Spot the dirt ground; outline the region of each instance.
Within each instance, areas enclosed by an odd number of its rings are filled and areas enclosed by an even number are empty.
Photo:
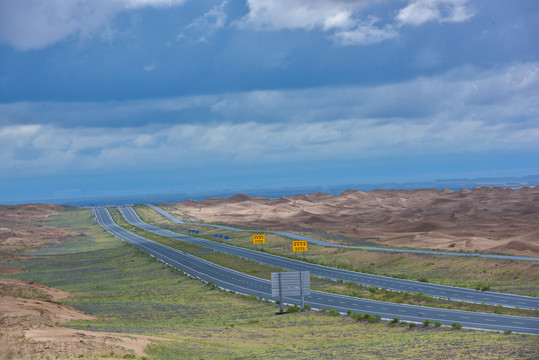
[[[66,208],[61,206],[29,204],[31,205],[0,206],[0,262],[5,262],[0,267],[0,359],[61,358],[75,358],[82,355],[87,359],[121,358],[125,355],[145,356],[144,349],[150,342],[165,339],[126,334],[97,332],[76,330],[58,326],[58,324],[76,320],[94,319],[95,318],[58,301],[70,297],[69,293],[32,282],[15,279],[2,278],[2,274],[9,274],[22,272],[14,266],[10,266],[10,262],[16,263],[20,256],[20,251],[40,247],[46,244],[58,242],[64,237],[78,234],[59,228],[43,226],[43,221],[49,216],[57,213]]]
[[[67,208],[59,205],[45,204],[27,204],[25,205],[16,205],[0,206],[0,261],[4,259],[2,256],[9,256],[10,253],[26,249],[30,247],[35,248],[50,243],[57,243],[60,239],[64,237],[77,235],[77,233],[71,232],[61,228],[52,227],[43,225],[43,221],[49,217]]]
[[[320,193],[270,199],[242,194],[224,199],[211,198],[201,201],[189,200],[172,205],[177,209],[174,213],[189,219],[233,224],[277,230],[314,230],[344,236],[353,240],[367,239],[371,242],[386,245],[449,250],[488,251],[530,256],[539,256],[539,187],[523,188],[516,190],[494,187],[479,187],[471,191],[465,189],[458,191],[427,189],[410,191],[404,190],[378,190],[366,192],[348,190],[337,196]]]
[[[140,358],[145,355],[144,348],[154,340],[165,340],[163,339],[144,336],[76,330],[58,326],[57,323],[63,323],[73,320],[88,320],[96,319],[56,300],[67,298],[71,295],[63,291],[35,283],[21,280],[0,278],[0,359],[25,359],[35,357],[65,358],[76,357],[82,354],[88,359],[118,358],[128,354],[133,354]]]

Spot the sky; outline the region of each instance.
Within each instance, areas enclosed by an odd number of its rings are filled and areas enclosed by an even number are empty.
[[[87,0],[0,0],[0,202],[116,195],[213,191],[430,180],[444,178],[521,176],[539,174],[539,1],[533,0]]]

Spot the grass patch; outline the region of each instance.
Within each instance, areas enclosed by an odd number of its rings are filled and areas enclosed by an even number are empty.
[[[454,309],[477,312],[524,316],[539,317],[539,310],[533,310],[514,308],[508,308],[499,306],[482,304],[471,303],[460,301],[454,301],[441,298],[430,297],[421,293],[411,293],[394,291],[377,288],[373,286],[366,286],[352,282],[334,281],[330,279],[324,278],[311,277],[311,288],[315,290],[381,301],[396,303],[400,303],[449,309]]]
[[[431,283],[476,289],[479,283],[482,289],[531,296],[539,297],[539,266],[537,262],[471,257],[462,257],[431,254],[415,254],[391,253],[340,248],[331,248],[309,244],[309,250],[306,254],[307,261],[327,266],[378,275],[415,280],[419,279]],[[174,231],[186,234],[188,229],[194,229],[199,231],[198,237],[253,249],[251,236],[256,232],[238,232],[215,229],[204,226],[183,225],[174,223],[152,209],[145,206],[136,206],[135,209],[143,221]],[[275,234],[267,234],[265,248],[267,252],[282,256],[293,258],[291,244],[292,240]],[[214,237],[215,232],[229,237],[228,241]]]
[[[138,235],[182,251],[187,252],[207,251],[212,250],[202,246],[163,236],[150,232],[141,229],[128,223],[123,217],[118,209],[114,208],[114,209],[109,208],[108,210],[111,216],[116,224],[123,227],[128,230]]]
[[[43,225],[64,228],[80,233],[79,235],[62,239],[61,243],[37,251],[33,254],[45,255],[49,255],[71,253],[76,253],[84,251],[90,251],[110,248],[116,246],[116,238],[96,224],[91,213],[91,209],[87,208],[77,208],[73,207],[65,210],[55,215],[49,216]]]
[[[363,359],[396,358],[414,358],[446,359],[449,352],[453,358],[473,358],[483,359],[520,357],[538,358],[537,337],[464,330],[455,331],[448,327],[432,328],[427,331],[411,330],[403,326],[391,326],[383,322],[358,321],[351,317],[331,316],[329,312],[299,312],[275,317],[279,306],[213,289],[209,285],[185,276],[150,258],[137,249],[114,238],[96,240],[87,234],[94,241],[108,241],[107,248],[95,249],[90,242],[80,246],[80,251],[33,257],[17,262],[18,266],[28,272],[8,276],[39,282],[74,293],[74,297],[64,301],[83,311],[99,316],[98,320],[73,322],[68,326],[80,329],[163,336],[169,339],[152,344],[146,350],[150,359],[184,359],[201,358],[222,359],[255,357],[260,359],[283,358],[323,358],[356,359],[359,353]]]
[[[233,255],[220,252],[213,252],[215,253],[199,254],[192,254],[194,255],[219,265],[254,276],[266,279],[271,280],[271,272],[281,272],[287,270],[277,267],[263,264]]]
[[[372,286],[368,287],[352,282],[343,283],[342,281],[336,281],[311,277],[312,289],[323,291],[375,300],[397,303],[404,303],[425,306],[441,308],[511,315],[530,316],[539,317],[539,312],[535,310],[531,310],[514,308],[507,308],[491,305],[470,303],[459,301],[454,301],[432,297],[419,293],[410,293],[393,291],[385,289],[379,289]],[[267,279],[271,279],[271,272],[283,271],[283,269],[267,265],[241,258],[237,256],[218,252],[208,254],[194,254],[197,256],[220,265],[242,272]],[[136,209],[140,216],[144,217],[143,221],[149,221],[163,216],[145,206],[141,206]],[[434,266],[435,262],[428,262],[426,266]],[[418,281],[427,282],[429,280],[423,277]],[[479,285],[481,290],[487,287]]]

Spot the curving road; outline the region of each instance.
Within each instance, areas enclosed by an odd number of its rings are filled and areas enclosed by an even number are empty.
[[[430,308],[412,305],[387,303],[315,291],[312,291],[310,296],[305,296],[305,303],[314,308],[321,308],[334,309],[343,313],[349,310],[359,313],[366,313],[377,314],[386,319],[398,318],[404,321],[413,322],[422,322],[427,319],[433,321],[438,321],[445,325],[457,322],[468,328],[501,331],[508,329],[518,333],[539,334],[539,319],[533,318],[479,313],[453,310]],[[153,256],[191,275],[206,281],[211,281],[222,288],[240,293],[269,299],[273,299],[271,295],[271,282],[235,271],[215,264],[134,234],[114,223],[106,208],[95,208],[95,214],[98,222],[102,227],[113,235],[147,252]],[[284,297],[284,303],[301,303],[298,297]]]
[[[150,232],[183,241],[199,245],[219,251],[235,255],[262,263],[296,271],[309,271],[315,276],[354,282],[365,285],[389,289],[395,291],[414,292],[440,298],[448,298],[452,300],[523,308],[530,309],[539,309],[539,298],[500,293],[487,291],[487,292],[470,289],[433,284],[374,275],[338,269],[296,260],[216,242],[177,233],[143,222],[131,207],[119,207],[120,211],[128,223]]]
[[[444,252],[442,251],[417,250],[409,249],[391,248],[345,245],[332,243],[288,232],[280,231],[252,230],[246,230],[227,226],[202,223],[195,223],[185,222],[179,219],[162,209],[152,204],[145,204],[148,206],[174,222],[182,224],[205,226],[227,230],[243,232],[249,231],[247,232],[259,231],[276,234],[298,240],[304,240],[314,244],[331,247],[348,248],[352,248],[364,250],[391,252],[413,253],[420,254],[447,255],[452,256],[465,256],[512,260],[533,261],[539,261],[539,257],[530,257],[507,255],[481,254],[475,253]]]

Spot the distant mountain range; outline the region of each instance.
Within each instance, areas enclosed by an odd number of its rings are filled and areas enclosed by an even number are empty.
[[[161,203],[178,202],[189,199],[200,200],[210,197],[227,197],[241,193],[253,196],[262,196],[268,198],[278,198],[284,196],[291,196],[299,194],[306,194],[320,192],[336,195],[348,190],[358,190],[366,192],[373,190],[403,190],[426,189],[432,188],[440,190],[444,189],[455,190],[466,189],[470,190],[479,186],[484,187],[490,186],[512,188],[527,187],[539,185],[539,175],[531,175],[522,177],[479,178],[475,179],[439,179],[431,181],[425,181],[398,183],[351,184],[327,186],[293,187],[281,188],[221,190],[193,193],[147,194],[139,194],[116,196],[67,198],[37,199],[33,201],[25,201],[25,203],[46,203],[79,206],[94,206],[119,205],[145,203]]]

